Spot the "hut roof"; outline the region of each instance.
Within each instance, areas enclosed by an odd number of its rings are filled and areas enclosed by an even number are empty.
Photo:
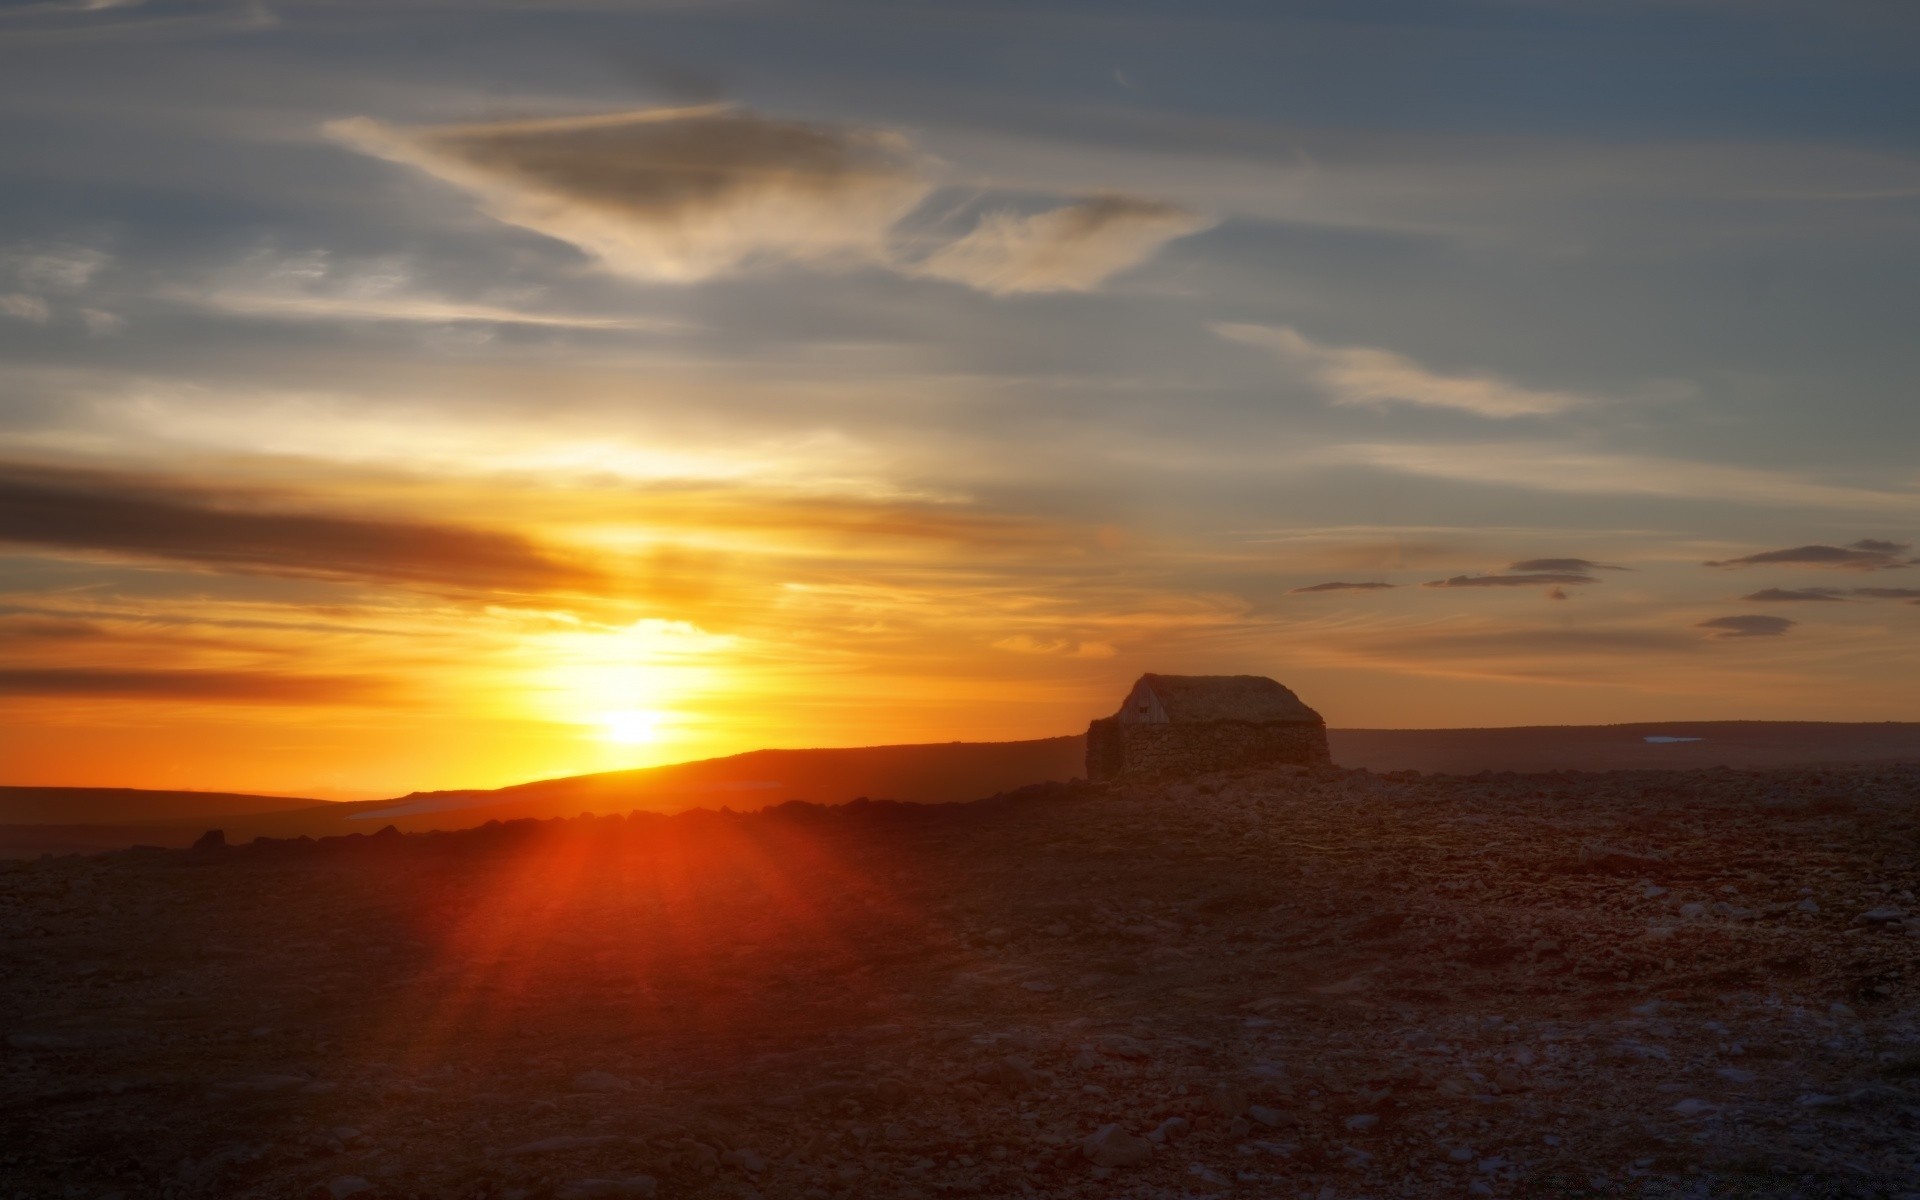
[[[1146,674],[1139,680],[1151,689],[1172,724],[1227,720],[1257,723],[1323,723],[1320,714],[1303,703],[1292,691],[1271,678],[1249,675],[1223,676],[1189,676]]]

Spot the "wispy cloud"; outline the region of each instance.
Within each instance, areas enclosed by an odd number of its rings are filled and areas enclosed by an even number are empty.
[[[1550,442],[1503,442],[1499,443],[1385,443],[1336,445],[1325,450],[1324,459],[1432,478],[1567,494],[1652,496],[1773,507],[1912,511],[1920,509],[1920,491],[1883,490],[1826,483],[1785,472],[1639,455],[1586,452]]]
[[[1408,405],[1459,411],[1490,418],[1515,418],[1555,414],[1588,402],[1588,398],[1574,392],[1531,389],[1485,373],[1451,374],[1437,372],[1404,355],[1378,347],[1330,345],[1313,341],[1291,327],[1247,324],[1221,324],[1213,327],[1222,337],[1269,350],[1326,392],[1334,404],[1352,406]]]
[[[1588,574],[1557,572],[1536,572],[1516,574],[1496,574],[1473,576],[1457,576],[1425,583],[1421,587],[1440,589],[1478,588],[1501,588],[1559,586],[1600,583],[1599,579]]]
[[[1369,591],[1395,588],[1396,584],[1375,581],[1361,582],[1332,581],[1323,583],[1289,589],[1288,595],[1349,591]]]
[[[720,105],[456,126],[401,128],[363,117],[331,122],[326,132],[359,150],[417,168],[479,196],[493,217],[573,244],[617,272],[644,280],[693,281],[728,273],[754,262],[874,261],[883,258],[889,229],[932,190],[920,159],[903,137],[890,131],[783,120]]]
[[[1757,553],[1736,558],[1704,563],[1708,567],[1729,568],[1774,565],[1865,571],[1894,569],[1920,564],[1920,560],[1909,556],[1912,545],[1873,539],[1862,539],[1844,546],[1814,544]]]
[[[541,312],[477,303],[465,303],[426,297],[396,296],[311,295],[223,290],[200,295],[182,294],[186,301],[229,315],[266,320],[309,321],[396,321],[427,324],[491,324],[583,330],[627,331],[670,334],[690,332],[694,327],[684,322],[662,318]]]
[[[968,235],[938,250],[914,268],[917,273],[957,281],[994,294],[1093,290],[1118,273],[1143,263],[1170,240],[1207,228],[1213,221],[1178,206],[1121,195],[1104,195],[1026,217],[1006,212],[990,214]]]
[[[1768,588],[1746,595],[1742,599],[1755,602],[1840,602],[1848,598],[1908,600],[1920,603],[1920,588],[1859,587],[1853,588],[1816,587],[1796,589]]]
[[[51,318],[51,307],[43,298],[26,293],[0,293],[0,315],[36,323],[44,323]]]
[[[1601,563],[1583,558],[1569,557],[1565,558],[1541,558],[1525,560],[1510,564],[1505,569],[1510,572],[1564,572],[1585,574],[1595,570],[1609,570],[1620,571],[1630,569],[1619,565]]]
[[[377,700],[392,689],[386,681],[368,677],[289,674],[263,671],[200,669],[132,669],[47,667],[0,669],[0,697],[53,697],[112,698],[256,704],[322,705],[332,703],[363,705]]]
[[[1723,639],[1770,637],[1783,635],[1798,623],[1790,619],[1778,616],[1751,614],[1720,617],[1700,622],[1694,627],[1714,632],[1715,638]]]
[[[1742,597],[1744,601],[1765,603],[1784,602],[1842,602],[1846,594],[1845,589],[1819,588],[1796,589],[1766,588]]]
[[[483,591],[492,596],[595,588],[604,582],[598,570],[564,560],[514,533],[421,521],[370,519],[294,508],[286,498],[256,493],[214,492],[162,477],[22,464],[0,464],[0,544],[178,562],[215,570],[363,581],[434,589]]]

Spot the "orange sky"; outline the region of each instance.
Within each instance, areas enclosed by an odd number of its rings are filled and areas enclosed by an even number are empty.
[[[192,787],[353,798],[515,781],[775,747],[1022,738],[1079,732],[1143,671],[1269,673],[1343,727],[1419,727],[1692,719],[1920,720],[1920,426],[1910,295],[1920,256],[1913,141],[1893,115],[1916,111],[1908,24],[1863,12],[1842,23],[1790,6],[1468,6],[1440,21],[1424,6],[1030,8],[973,16],[912,6],[484,5],[461,11],[401,0],[236,22],[225,5],[157,18],[152,5],[25,5],[0,28],[0,120],[19,133],[0,167],[0,783]],[[618,62],[610,46],[659,47],[658,63]]]

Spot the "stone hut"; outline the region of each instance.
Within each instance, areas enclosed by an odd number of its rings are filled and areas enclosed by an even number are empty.
[[[1281,763],[1310,765],[1330,763],[1324,720],[1281,683],[1261,676],[1182,676],[1147,674],[1138,679],[1115,715],[1094,720],[1087,731],[1087,776],[1093,780],[1189,775],[1236,767]]]

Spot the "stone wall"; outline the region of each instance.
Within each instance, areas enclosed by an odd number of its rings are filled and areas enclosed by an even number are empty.
[[[1121,724],[1115,716],[1093,720],[1089,725],[1086,737],[1086,767],[1088,780],[1101,780],[1114,778],[1122,772],[1124,765],[1124,742]]]
[[[1187,724],[1121,724],[1111,718],[1093,722],[1088,731],[1088,770],[1090,779],[1169,777],[1271,763],[1324,764],[1330,761],[1324,725],[1301,723],[1256,724],[1228,721]]]

